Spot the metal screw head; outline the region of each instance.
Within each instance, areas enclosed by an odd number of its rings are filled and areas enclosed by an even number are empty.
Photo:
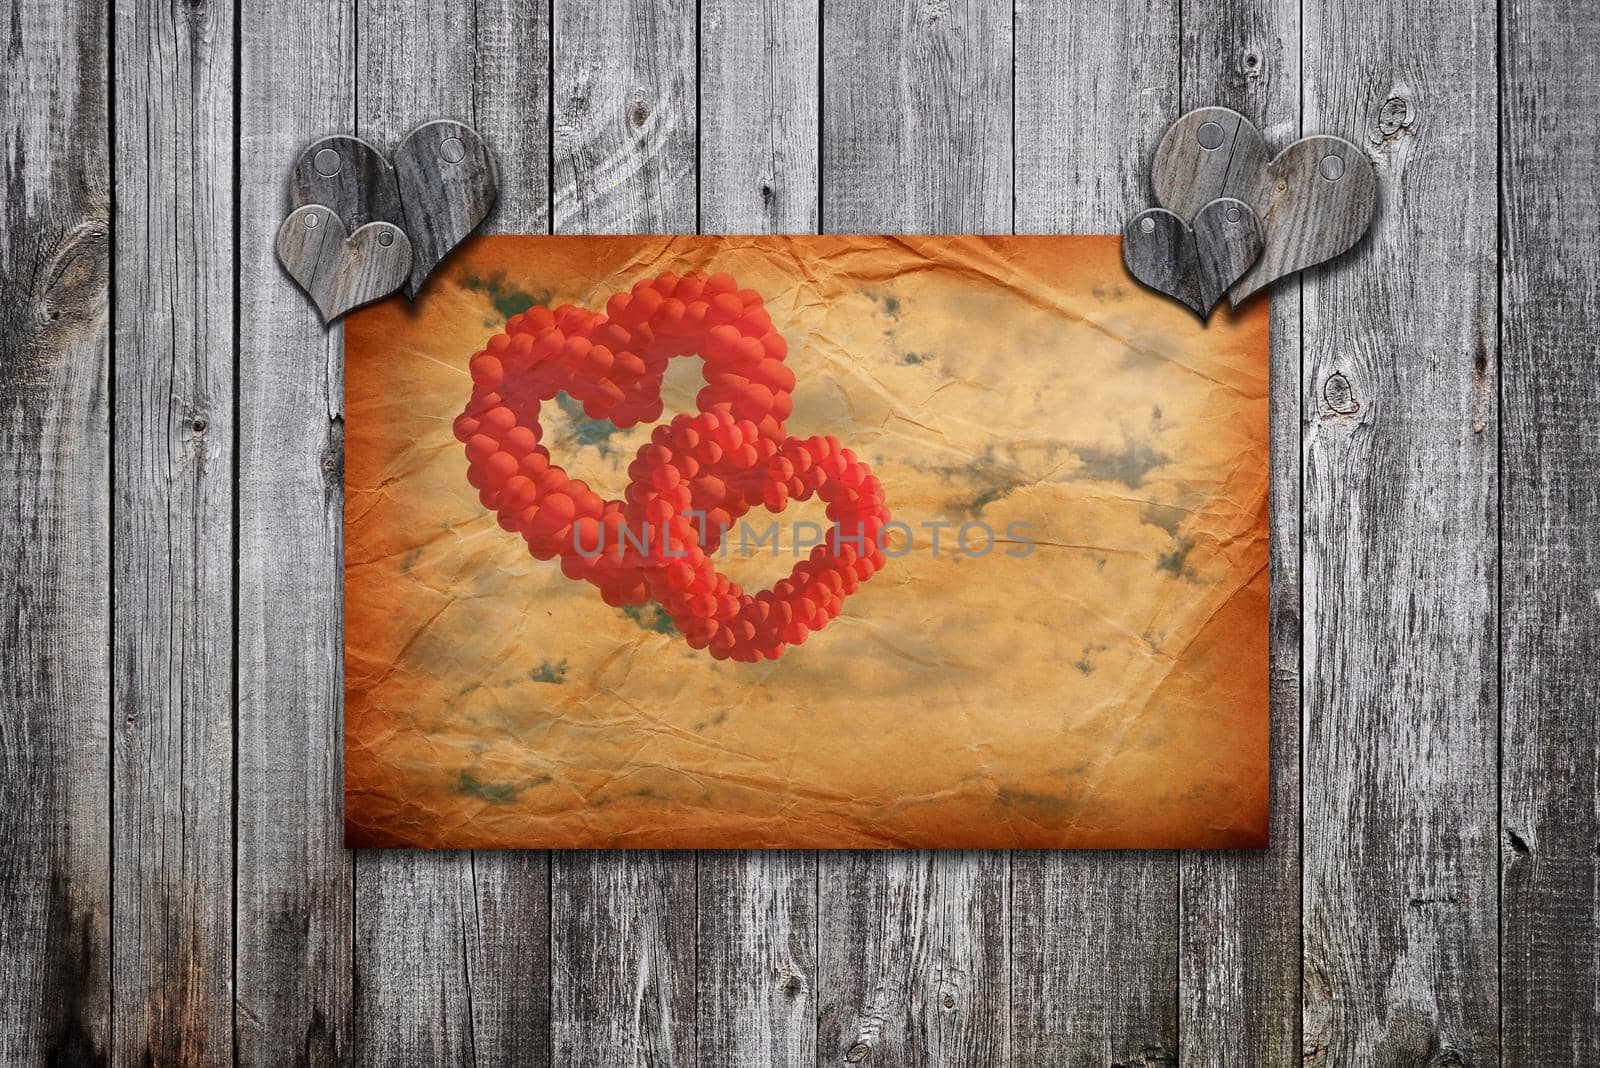
[[[393,231],[385,229],[378,234],[378,241],[381,246],[386,247],[392,246],[394,242],[394,235]]]
[[[313,165],[317,173],[325,177],[332,177],[338,174],[342,166],[342,160],[338,152],[331,148],[325,148],[318,151],[313,160]]]
[[[1147,234],[1152,233],[1155,228],[1155,224],[1153,218],[1147,217],[1140,221],[1140,227],[1141,231]]]
[[[1337,181],[1343,176],[1345,169],[1344,161],[1341,156],[1331,154],[1324,157],[1319,164],[1319,171],[1323,178],[1329,181]]]
[[[1209,150],[1213,150],[1221,146],[1225,138],[1225,133],[1222,126],[1214,121],[1207,121],[1199,126],[1196,132],[1196,139],[1201,146]]]
[[[1225,215],[1228,222],[1238,222],[1241,217],[1241,210],[1236,206],[1231,206],[1226,209]]]
[[[464,143],[458,138],[449,136],[439,145],[439,154],[446,162],[454,164],[459,163],[464,159],[465,153]]]
[[[304,218],[304,225],[308,228],[316,228],[320,222],[320,217],[315,213],[309,213]]]

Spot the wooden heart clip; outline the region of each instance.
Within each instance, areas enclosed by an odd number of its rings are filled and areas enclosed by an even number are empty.
[[[441,119],[415,128],[395,149],[392,163],[376,147],[357,137],[338,135],[319,140],[304,149],[291,174],[290,189],[296,212],[280,227],[279,256],[287,270],[318,301],[326,322],[361,303],[380,298],[404,285],[408,298],[415,299],[436,265],[483,221],[498,195],[494,161],[483,139],[466,124]],[[345,297],[363,298],[334,312],[302,279],[317,274],[316,253],[295,238],[305,227],[304,211],[312,206],[323,208],[351,232],[350,272],[361,277],[359,286],[352,281],[335,288]],[[397,253],[395,244],[373,246],[360,235],[372,224],[384,223],[405,238],[405,268],[400,277],[381,294],[371,291],[380,278],[389,278]],[[356,264],[365,254],[377,257],[372,265]],[[302,257],[293,264],[286,252]],[[290,226],[298,215],[299,227]],[[335,269],[324,263],[322,271]]]
[[[1260,289],[1285,276],[1334,258],[1355,245],[1369,227],[1376,207],[1377,179],[1370,161],[1357,146],[1342,138],[1320,135],[1302,138],[1269,160],[1264,139],[1249,119],[1228,108],[1206,107],[1185,114],[1168,129],[1157,147],[1150,170],[1156,202],[1185,220],[1218,198],[1231,197],[1247,203],[1259,218],[1265,236],[1261,253],[1252,268],[1230,286],[1230,300],[1235,306]]]

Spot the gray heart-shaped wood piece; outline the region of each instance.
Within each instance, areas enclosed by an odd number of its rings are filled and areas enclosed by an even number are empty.
[[[359,138],[340,135],[318,140],[303,151],[291,175],[291,198],[296,207],[320,205],[334,211],[352,232],[371,222],[383,221],[402,229],[411,241],[412,261],[406,285],[407,295],[414,299],[437,264],[481,223],[498,196],[494,161],[481,137],[471,127],[449,120],[438,120],[413,129],[395,150],[392,164],[376,147]]]
[[[394,169],[405,214],[405,228],[412,242],[413,260],[407,286],[408,296],[414,299],[435,266],[483,220],[498,196],[494,162],[483,140],[470,127],[447,119],[423,124],[409,134],[394,152]]]
[[[342,218],[329,207],[309,204],[293,211],[280,227],[275,244],[278,258],[292,278],[311,296],[328,323],[352,309],[391,294],[407,280],[413,252],[404,230],[386,221],[368,223],[347,236]]]
[[[1370,226],[1377,203],[1377,178],[1369,158],[1359,147],[1341,138],[1321,134],[1292,143],[1265,167],[1248,201],[1262,220],[1267,239],[1262,254],[1250,272],[1231,288],[1230,299],[1235,307],[1255,292],[1280,278],[1334,258],[1356,245]]]
[[[1231,287],[1230,298],[1235,305],[1275,280],[1333,258],[1352,247],[1368,229],[1376,206],[1377,180],[1370,162],[1360,148],[1341,138],[1324,135],[1302,138],[1268,161],[1262,135],[1248,119],[1228,108],[1200,108],[1181,117],[1163,136],[1151,164],[1152,187],[1158,203],[1186,218],[1217,197],[1233,197],[1249,203],[1259,218],[1265,238],[1261,256],[1247,274]]]
[[[1176,299],[1191,308],[1204,320],[1229,287],[1245,274],[1262,253],[1264,233],[1249,205],[1235,198],[1218,198],[1198,209],[1192,227],[1177,214],[1162,208],[1148,209],[1131,220],[1123,232],[1123,258],[1129,272],[1144,285]]]
[[[1205,107],[1187,113],[1170,126],[1159,143],[1151,162],[1151,186],[1158,204],[1186,219],[1193,219],[1203,206],[1220,197],[1232,197],[1250,202],[1261,173],[1270,160],[1264,139],[1253,123],[1238,112],[1222,107]]]
[[[304,149],[291,174],[291,196],[294,206],[321,205],[335,212],[348,230],[353,231],[371,222],[384,221],[402,229],[408,229],[394,169],[382,153],[370,143],[356,137],[338,135],[321,139]]]

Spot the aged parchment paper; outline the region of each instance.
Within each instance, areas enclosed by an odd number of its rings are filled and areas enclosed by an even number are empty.
[[[396,298],[351,315],[346,326],[346,835],[350,846],[507,847],[1249,847],[1266,844],[1268,756],[1267,456],[1268,316],[1264,298],[1202,322],[1126,277],[1115,237],[479,237],[442,265],[415,306]],[[773,663],[718,662],[688,647],[654,606],[613,608],[499,527],[465,479],[466,460],[450,429],[471,388],[466,363],[507,318],[535,303],[573,302],[601,311],[608,295],[649,274],[724,270],[764,295],[797,377],[790,434],[833,434],[871,464],[912,543],[847,602],[839,619]],[[611,498],[623,493],[628,462],[650,428],[623,431],[586,419],[575,405],[549,404],[543,417],[552,458]],[[793,565],[788,523],[826,520],[813,500],[781,515],[781,555],[731,553],[722,567],[748,587],[769,586]],[[667,375],[666,413],[692,410],[701,364],[683,357]],[[958,525],[981,520],[1003,538],[986,556],[949,552]],[[1003,532],[1026,523],[1034,549],[1023,556]]]

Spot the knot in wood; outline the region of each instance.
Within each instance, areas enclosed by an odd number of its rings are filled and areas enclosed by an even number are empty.
[[[649,118],[650,110],[648,103],[645,97],[645,91],[641,89],[635,91],[628,110],[629,122],[636,129],[643,127]]]
[[[1385,101],[1380,109],[1378,117],[1378,130],[1382,141],[1392,140],[1412,124],[1408,103],[1403,97],[1393,96]]]
[[[1354,396],[1352,387],[1348,379],[1340,372],[1335,372],[1325,382],[1323,394],[1325,402],[1332,413],[1342,416],[1352,416],[1360,410],[1360,405]]]

